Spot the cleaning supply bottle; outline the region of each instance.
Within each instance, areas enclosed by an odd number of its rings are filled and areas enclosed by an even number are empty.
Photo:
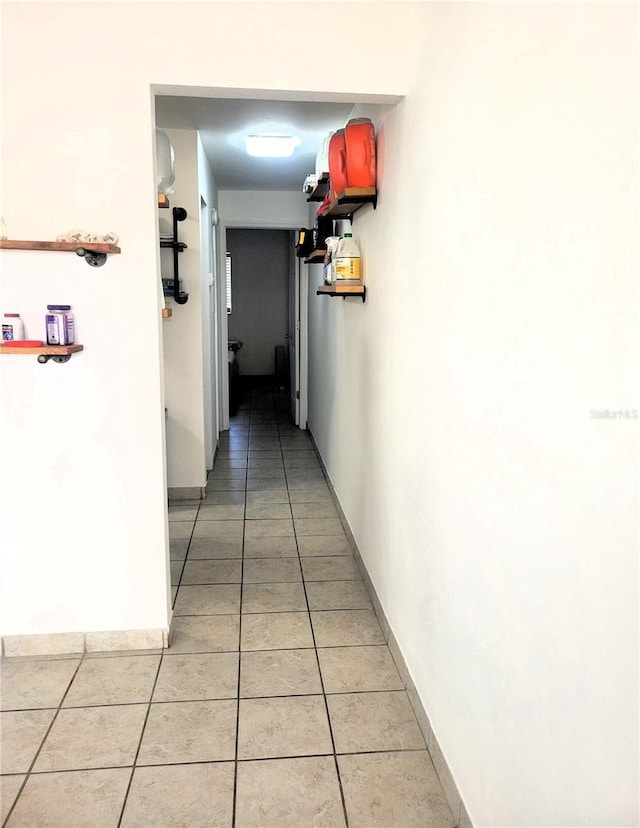
[[[359,248],[357,243],[353,238],[352,233],[347,232],[341,240],[336,253],[335,264],[335,280],[336,284],[362,284],[361,271],[361,258]]]

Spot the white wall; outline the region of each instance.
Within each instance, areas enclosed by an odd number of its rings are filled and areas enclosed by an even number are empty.
[[[284,229],[307,225],[307,202],[303,192],[279,191],[238,191],[220,190],[219,197],[221,223],[228,227],[271,228],[278,227]]]
[[[238,358],[240,373],[244,375],[273,375],[275,371],[275,346],[283,346],[287,350],[287,342],[289,302],[289,285],[290,235],[288,231],[278,230],[260,230],[228,229],[227,234],[227,248],[232,257],[232,313],[228,318],[230,339],[239,339],[244,343]]]
[[[475,824],[485,826],[630,826],[638,824],[638,420],[591,420],[591,409],[640,408],[636,394],[638,363],[638,71],[637,9],[627,5],[444,4],[424,6],[423,60],[406,101],[387,118],[379,134],[381,178],[378,210],[359,213],[354,226],[363,248],[367,304],[315,297],[313,272],[310,281],[311,351],[310,424],[433,726]]]
[[[174,192],[170,197],[171,207],[184,207],[188,217],[178,224],[178,238],[188,246],[179,256],[179,273],[183,290],[189,294],[188,303],[181,305],[167,296],[166,303],[173,311],[172,317],[164,322],[164,356],[166,405],[168,409],[167,434],[168,487],[204,487],[206,482],[204,404],[203,379],[203,343],[208,342],[208,331],[203,335],[200,217],[200,192],[198,176],[197,134],[194,130],[165,129],[175,153],[175,177]],[[163,278],[173,277],[173,250],[165,248],[161,254]],[[159,217],[171,222],[172,210],[158,210]]]
[[[217,188],[213,172],[205,153],[200,134],[197,133],[197,159],[199,192],[201,201],[200,222],[201,280],[203,393],[205,448],[205,464],[207,469],[211,469],[219,434],[218,411],[218,369],[216,307],[218,264],[215,259],[219,245],[218,236],[218,227],[212,224],[213,209],[217,212],[218,205]],[[203,200],[206,206],[202,206]]]

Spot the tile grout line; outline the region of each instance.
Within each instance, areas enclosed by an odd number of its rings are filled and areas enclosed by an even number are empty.
[[[238,766],[240,710],[241,669],[242,663],[242,612],[245,551],[247,497],[247,487],[249,468],[249,448],[251,429],[251,418],[249,418],[249,424],[245,473],[244,504],[242,535],[240,586],[240,601],[238,611],[238,661],[236,703],[236,726],[234,760],[234,772],[232,802],[232,828],[235,828],[237,812]]]
[[[66,689],[61,698],[50,723],[47,728],[33,759],[29,766],[18,792],[10,809],[2,825],[6,826],[24,790],[39,756],[47,739],[60,712],[65,699],[84,659],[84,653],[81,653],[78,663],[68,684]],[[52,709],[50,708],[40,708],[43,709]]]
[[[120,814],[116,828],[120,828],[123,818],[135,772],[140,751],[146,728],[151,709],[152,702],[156,687],[164,656],[164,653],[161,653],[155,676],[147,705],[147,709],[145,716],[132,766],[128,784],[125,793]]]
[[[182,585],[182,580],[193,538],[202,502],[202,498],[196,508],[196,515],[192,527],[191,534],[188,540],[187,547],[180,572],[180,575],[178,579],[178,583],[176,586],[176,595],[172,602],[171,607],[172,610],[175,614],[175,607],[178,597],[180,588]],[[170,576],[171,574],[171,553],[170,555]]]

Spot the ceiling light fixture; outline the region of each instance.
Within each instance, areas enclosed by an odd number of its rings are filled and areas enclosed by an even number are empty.
[[[300,143],[300,139],[294,136],[281,134],[253,134],[245,137],[245,145],[247,154],[254,157],[275,158],[285,158],[289,157],[293,154],[294,150]]]

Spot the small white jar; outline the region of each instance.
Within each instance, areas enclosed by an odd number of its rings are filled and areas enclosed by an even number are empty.
[[[2,321],[2,341],[16,341],[25,339],[25,333],[24,324],[18,313],[4,313]]]

